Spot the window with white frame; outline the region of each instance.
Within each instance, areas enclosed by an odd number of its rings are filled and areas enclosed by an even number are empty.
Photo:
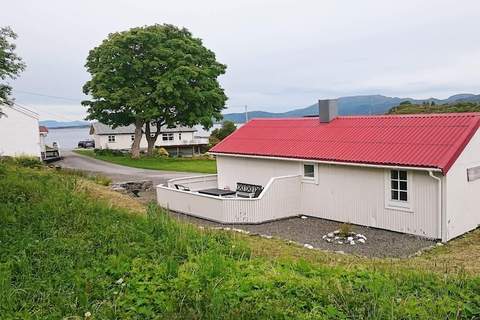
[[[180,142],[182,139],[182,135],[180,132],[178,135],[179,139]]]
[[[304,182],[315,183],[317,182],[317,165],[313,163],[303,163],[302,166],[302,179]]]
[[[395,208],[411,209],[411,203],[410,199],[411,191],[411,182],[410,173],[405,170],[398,170],[389,170],[386,175],[386,194],[387,206]]]
[[[172,133],[163,133],[162,136],[162,140],[165,141],[173,141],[174,139],[174,134]]]
[[[116,140],[116,136],[114,135],[108,135],[108,142],[111,143],[115,142]]]

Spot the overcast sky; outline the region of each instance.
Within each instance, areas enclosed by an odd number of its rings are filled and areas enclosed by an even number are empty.
[[[251,110],[283,111],[312,104],[319,98],[330,98],[361,94],[375,94],[419,98],[437,97],[444,98],[457,93],[480,93],[480,0],[449,1],[439,0],[383,0],[249,1],[197,1],[147,1],[91,0],[73,1],[57,0],[28,1],[16,0],[3,3],[0,13],[0,25],[10,25],[19,36],[17,51],[24,59],[28,67],[18,80],[13,82],[17,102],[39,112],[42,119],[73,120],[85,117],[85,110],[78,102],[85,98],[80,88],[88,78],[84,65],[89,50],[99,44],[110,32],[121,31],[132,27],[158,23],[168,23],[187,28],[217,55],[218,60],[228,66],[226,74],[219,79],[229,98],[227,112],[240,112],[246,103]],[[28,94],[26,92],[62,97],[67,99],[57,99]]]

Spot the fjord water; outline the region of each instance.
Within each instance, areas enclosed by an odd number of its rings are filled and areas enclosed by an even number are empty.
[[[61,150],[71,150],[77,147],[77,145],[80,140],[84,140],[91,139],[91,136],[89,134],[89,127],[78,127],[76,128],[49,128],[49,132],[46,138],[46,144],[51,146],[53,142],[57,142]]]

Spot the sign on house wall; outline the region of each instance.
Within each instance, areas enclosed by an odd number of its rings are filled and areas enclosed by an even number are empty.
[[[467,168],[467,179],[469,182],[474,181],[478,179],[480,179],[480,166],[476,166],[478,167]]]

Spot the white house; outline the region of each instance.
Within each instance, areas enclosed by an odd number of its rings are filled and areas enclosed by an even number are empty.
[[[0,117],[0,156],[19,156],[23,155],[41,158],[41,151],[39,125],[39,115],[36,113],[23,107],[16,105],[11,106],[3,105],[2,104],[1,109],[4,115]]]
[[[175,155],[189,156],[201,153],[201,149],[205,147],[208,143],[208,139],[195,137],[196,128],[178,126],[173,128],[162,127],[156,143],[156,147],[164,147],[170,154]],[[102,123],[96,122],[91,125],[90,129],[90,133],[95,143],[95,148],[101,149],[124,150],[130,150],[134,138],[134,133],[135,129],[134,125],[116,127],[115,129]],[[142,136],[140,147],[142,149],[147,149],[147,142],[145,136]],[[157,130],[153,125],[153,130]]]
[[[164,186],[157,186],[157,198],[159,204],[172,210],[225,223],[257,223],[299,215],[305,215],[412,234],[447,241],[475,228],[480,224],[480,113],[365,116],[336,116],[336,100],[322,100],[320,104],[319,117],[280,119],[256,119],[249,122],[209,151],[217,157],[217,175],[175,179]],[[262,186],[262,192],[256,198],[240,198],[238,193],[231,195],[223,189],[235,190],[239,183]],[[226,193],[225,197],[213,196],[211,190],[205,193],[205,189],[213,189],[213,194]]]

